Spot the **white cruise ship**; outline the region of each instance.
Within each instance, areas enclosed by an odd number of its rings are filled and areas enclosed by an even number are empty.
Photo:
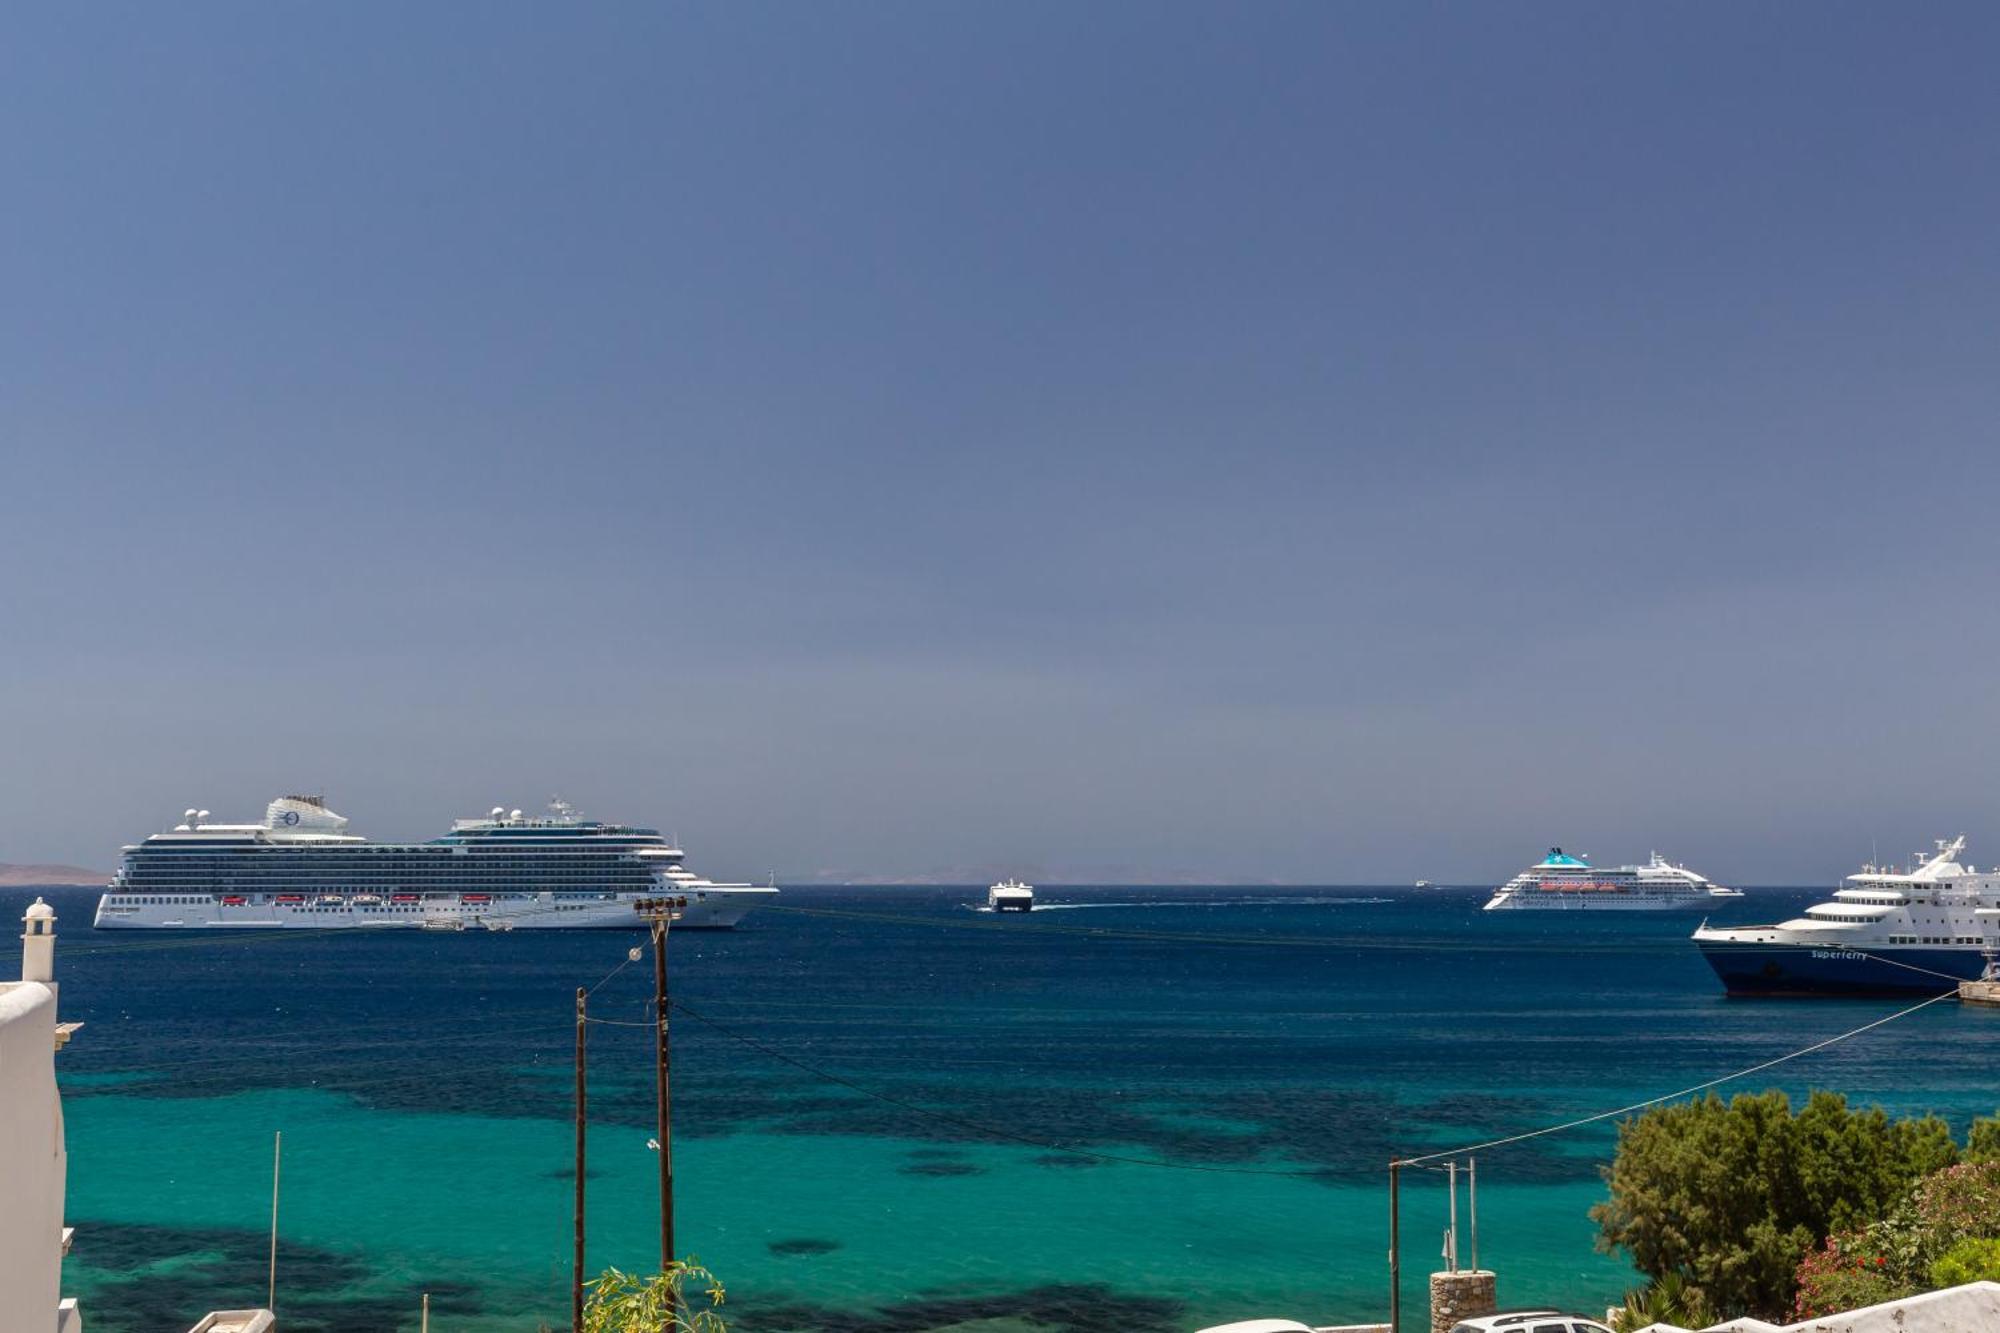
[[[1935,842],[1933,852],[1917,854],[1908,870],[1869,865],[1846,879],[1831,901],[1810,906],[1803,916],[1770,925],[1701,926],[1692,937],[1730,994],[1797,995],[1934,995],[1981,975],[1989,952],[2000,949],[2000,870],[1979,871],[1957,861],[1967,842],[1963,836]]]
[[[1701,875],[1682,866],[1671,864],[1656,852],[1646,864],[1604,869],[1593,868],[1584,857],[1566,854],[1557,846],[1542,860],[1497,889],[1483,910],[1663,910],[1706,905],[1742,897],[1740,891],[1716,885]]]
[[[712,883],[684,867],[682,851],[655,830],[589,821],[558,799],[544,818],[496,807],[487,818],[458,820],[443,837],[420,843],[376,843],[346,832],[348,822],[315,794],[274,799],[260,824],[209,824],[206,811],[189,810],[182,824],[124,849],[120,867],[99,903],[94,924],[103,929],[425,928],[429,929],[634,928],[645,924],[636,903],[668,896],[687,900],[676,925],[682,928],[731,928],[754,906],[777,892],[775,886]]]

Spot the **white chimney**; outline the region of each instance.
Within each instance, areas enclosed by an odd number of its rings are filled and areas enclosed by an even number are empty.
[[[53,983],[53,963],[55,912],[39,896],[24,914],[22,981]]]

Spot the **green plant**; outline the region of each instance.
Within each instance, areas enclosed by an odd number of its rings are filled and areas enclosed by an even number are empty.
[[[1726,1103],[1715,1096],[1652,1109],[1621,1124],[1616,1158],[1604,1172],[1611,1196],[1592,1210],[1602,1250],[1624,1250],[1650,1280],[1678,1273],[1697,1300],[1717,1315],[1776,1318],[1793,1306],[1801,1260],[1829,1235],[1867,1225],[1905,1196],[1914,1182],[1958,1159],[1947,1125],[1933,1117],[1892,1121],[1878,1108],[1855,1112],[1835,1093],[1814,1092],[1796,1113],[1782,1091],[1740,1095]]]
[[[1979,1117],[1974,1119],[1969,1129],[1965,1157],[1970,1161],[1979,1161],[2000,1159],[2000,1114],[1992,1117]]]
[[[1968,1238],[1959,1242],[1943,1254],[1931,1267],[1930,1278],[1933,1288],[1945,1288],[1980,1281],[2000,1281],[2000,1238]]]
[[[725,1301],[725,1290],[714,1275],[692,1258],[678,1261],[663,1272],[648,1278],[611,1268],[589,1284],[583,1323],[584,1333],[727,1333],[726,1323],[716,1311]],[[684,1290],[689,1283],[700,1285],[703,1308],[691,1309]]]
[[[2000,1159],[1959,1163],[1925,1177],[1882,1217],[1862,1228],[1835,1235],[1803,1259],[1797,1271],[1798,1293],[1794,1313],[1802,1317],[1817,1317],[1913,1293],[1931,1287],[1975,1280],[1989,1271],[1947,1281],[1938,1275],[1948,1254],[1958,1256],[1950,1272],[1963,1272],[1962,1264],[1977,1264],[1976,1246],[2000,1236]]]
[[[1851,1233],[1831,1238],[1802,1259],[1796,1273],[1798,1285],[1792,1312],[1799,1319],[1820,1318],[1916,1294],[1917,1286],[1902,1275],[1864,1233]]]
[[[1614,1313],[1611,1321],[1616,1333],[1629,1333],[1656,1323],[1667,1323],[1689,1328],[1700,1328],[1716,1322],[1711,1312],[1679,1273],[1671,1272],[1655,1279],[1645,1287],[1626,1291],[1623,1309]]]

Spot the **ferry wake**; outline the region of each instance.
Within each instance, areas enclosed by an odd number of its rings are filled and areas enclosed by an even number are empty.
[[[122,863],[99,903],[94,924],[101,929],[427,928],[435,930],[633,928],[646,924],[635,904],[664,896],[685,899],[680,928],[730,928],[777,887],[714,883],[685,868],[682,851],[656,830],[588,820],[558,798],[543,818],[495,807],[487,818],[457,820],[447,835],[422,843],[377,843],[346,832],[348,822],[316,795],[287,795],[270,802],[262,824],[207,824],[207,811],[189,810],[182,824],[123,849]]]

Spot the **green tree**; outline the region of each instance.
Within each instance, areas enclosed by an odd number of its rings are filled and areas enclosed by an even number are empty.
[[[726,1323],[716,1311],[725,1301],[725,1290],[712,1274],[692,1259],[678,1261],[665,1272],[647,1278],[610,1268],[590,1284],[584,1311],[583,1333],[727,1333]],[[689,1283],[700,1285],[702,1308],[692,1310],[684,1290]]]
[[[2000,1160],[2000,1115],[1975,1118],[1969,1129],[1965,1157],[1970,1161]]]
[[[1602,1250],[1625,1250],[1639,1270],[1653,1280],[1678,1273],[1696,1302],[1726,1317],[1744,1313],[1775,1319],[1791,1308],[1801,1258],[1835,1231],[1865,1225],[1902,1198],[1916,1180],[1958,1159],[1947,1125],[1934,1117],[1893,1121],[1879,1108],[1853,1112],[1840,1095],[1815,1091],[1796,1114],[1784,1092],[1739,1095],[1726,1104],[1717,1096],[1652,1109],[1621,1124],[1616,1157],[1604,1173],[1611,1196],[1592,1210]]]

